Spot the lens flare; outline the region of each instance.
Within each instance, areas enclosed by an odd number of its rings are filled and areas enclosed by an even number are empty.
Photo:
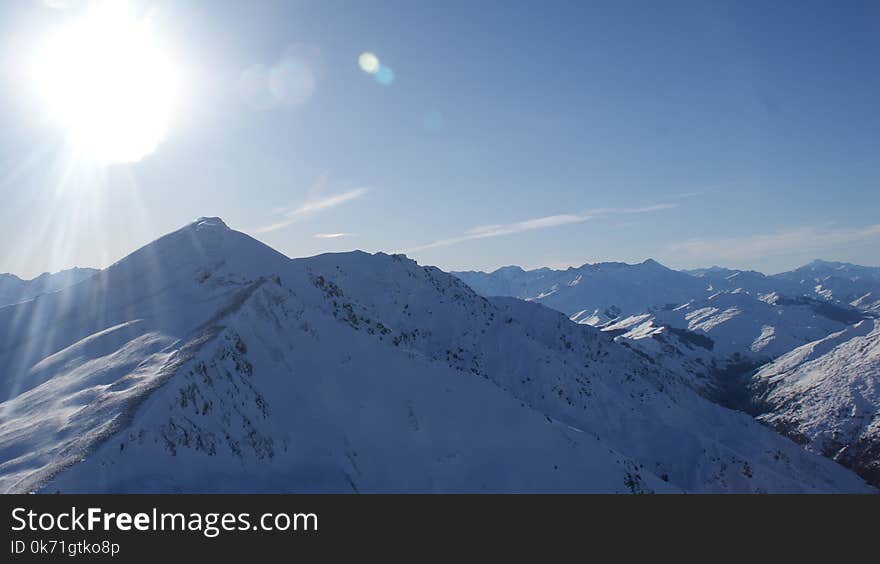
[[[382,65],[377,71],[374,75],[375,80],[381,84],[385,86],[389,86],[393,83],[395,79],[395,75],[392,69],[389,67]]]
[[[361,69],[365,72],[370,74],[374,74],[378,72],[380,68],[380,62],[377,56],[369,52],[364,52],[359,56],[358,63]]]
[[[296,107],[304,105],[313,97],[318,84],[321,64],[319,50],[306,45],[299,44],[290,46],[278,60],[271,64],[253,64],[242,72],[239,82],[239,91],[244,102],[253,109],[264,110],[280,107]]]

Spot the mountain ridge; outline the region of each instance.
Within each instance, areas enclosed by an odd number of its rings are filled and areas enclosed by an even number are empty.
[[[42,294],[60,290],[68,286],[76,284],[99,272],[99,269],[75,267],[53,273],[45,272],[31,279],[23,279],[11,273],[0,273],[0,307],[14,303],[34,298]]]
[[[572,323],[561,313],[522,300],[482,298],[457,278],[399,255],[340,253],[293,260],[214,220],[199,220],[138,250],[81,284],[0,310],[0,336],[16,335],[18,339],[0,350],[0,366],[11,367],[0,406],[0,487],[5,491],[601,491],[873,491],[851,472],[802,448],[749,418],[706,401],[665,371],[597,329]]]

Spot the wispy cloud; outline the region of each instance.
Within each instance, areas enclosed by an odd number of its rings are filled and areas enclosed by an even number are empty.
[[[476,227],[471,229],[466,232],[467,236],[476,238],[493,237],[563,225],[581,222],[591,219],[591,215],[563,214],[536,218],[509,224],[482,226]]]
[[[278,230],[286,227],[313,213],[329,209],[361,197],[368,192],[367,188],[357,188],[333,195],[324,195],[328,177],[328,173],[323,173],[310,189],[304,204],[294,208],[277,208],[273,210],[273,215],[281,215],[282,219],[276,222],[256,228],[254,231],[258,233],[264,233]]]
[[[357,188],[352,190],[313,201],[309,202],[294,210],[288,213],[289,216],[295,216],[305,214],[309,212],[327,209],[352,200],[364,195],[368,190],[365,188]]]
[[[697,238],[671,244],[662,255],[676,258],[714,262],[750,260],[793,253],[826,251],[846,245],[880,238],[880,223],[863,227],[830,229],[809,226],[778,232],[740,237],[717,238],[711,239]]]
[[[681,192],[668,195],[667,197],[673,199],[683,199],[695,197],[718,192],[714,189],[704,189],[706,190],[701,190]]]
[[[314,238],[321,239],[334,239],[346,237],[349,237],[353,235],[352,233],[342,232],[337,233],[317,233],[313,235]]]
[[[626,208],[618,211],[619,213],[628,214],[634,214],[649,213],[659,211],[667,210],[677,208],[679,204],[667,203],[663,203],[639,208]]]
[[[433,248],[449,246],[471,240],[495,237],[507,235],[540,229],[587,221],[592,219],[593,215],[569,214],[561,214],[536,218],[513,223],[479,226],[468,230],[462,235],[445,239],[438,240],[422,245],[405,249],[399,252],[409,253]]]
[[[636,214],[647,213],[671,209],[678,207],[678,204],[670,203],[662,203],[649,206],[633,208],[619,208],[615,207],[605,208],[598,208],[589,210],[583,213],[592,216],[626,214]]]
[[[678,207],[674,204],[658,204],[639,208],[604,208],[591,210],[576,214],[560,214],[540,217],[507,224],[495,224],[479,226],[466,230],[462,235],[438,240],[422,245],[405,249],[399,252],[408,253],[453,245],[472,240],[496,237],[560,226],[585,222],[602,215],[619,214],[631,214],[646,213]]]

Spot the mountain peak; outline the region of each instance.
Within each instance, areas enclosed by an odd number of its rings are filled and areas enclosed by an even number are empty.
[[[795,271],[802,270],[842,270],[854,268],[862,268],[857,265],[845,262],[835,261],[830,261],[822,259],[815,259],[799,268]]]
[[[524,269],[519,266],[515,265],[509,265],[498,268],[491,274],[508,275],[508,276],[521,274],[525,272]]]
[[[649,258],[634,266],[639,266],[650,269],[653,271],[670,271],[671,269],[659,262],[652,258]]]
[[[160,273],[166,278],[177,275],[191,277],[193,272],[215,272],[219,267],[227,272],[253,279],[277,272],[279,264],[286,263],[290,259],[259,241],[241,232],[231,229],[220,217],[201,217],[149,243],[111,265],[109,270],[129,272],[126,276],[140,276],[141,272],[152,271],[157,277]]]
[[[202,216],[189,224],[190,227],[199,228],[216,228],[229,229],[228,225],[219,217],[209,216]]]

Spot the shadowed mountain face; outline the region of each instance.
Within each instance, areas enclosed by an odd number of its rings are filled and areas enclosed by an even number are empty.
[[[453,276],[398,255],[347,253],[292,260],[213,218],[203,218],[160,239],[75,286],[0,310],[0,398],[0,487],[3,491],[82,492],[181,491],[281,492],[288,491],[582,491],[604,492],[681,491],[871,491],[857,475],[804,449],[747,416],[710,403],[649,356],[540,305],[509,298],[482,298]]]

